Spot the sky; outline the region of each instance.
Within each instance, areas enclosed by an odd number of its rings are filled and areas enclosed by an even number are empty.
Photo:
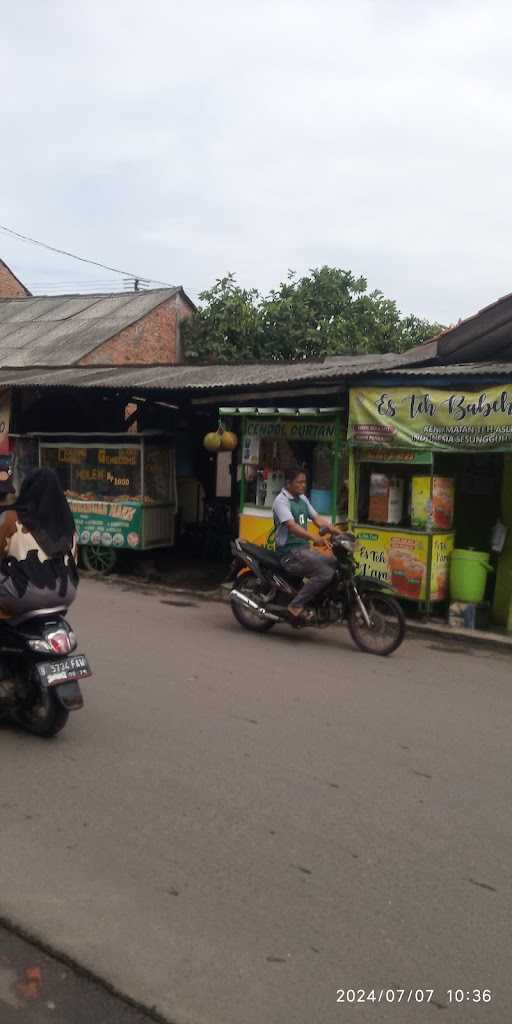
[[[156,281],[182,285],[193,299],[231,270],[241,285],[269,292],[293,269],[300,275],[325,264],[351,270],[398,303],[400,310],[449,325],[512,290],[512,208],[510,186],[512,156],[511,77],[512,9],[507,3],[445,0],[197,0],[123,0],[122,4],[103,0],[26,0],[3,8],[0,44],[3,142],[0,153],[0,223],[26,235]],[[123,289],[123,277],[50,253],[0,232],[0,255],[35,293]]]

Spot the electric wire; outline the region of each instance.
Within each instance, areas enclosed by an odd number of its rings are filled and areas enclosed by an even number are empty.
[[[77,255],[65,250],[61,249],[18,232],[4,225],[0,224],[0,230],[7,234],[27,243],[35,245],[57,254],[64,255],[84,263],[102,268],[124,276],[136,281],[143,281],[148,282],[166,287],[174,287],[167,282],[157,281],[156,279],[150,278],[107,265],[99,261]]]

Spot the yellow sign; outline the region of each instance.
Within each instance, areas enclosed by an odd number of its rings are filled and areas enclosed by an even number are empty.
[[[480,391],[427,389],[421,386],[392,388],[373,387],[350,390],[349,438],[354,444],[365,446],[378,446],[437,450],[468,451],[509,450],[512,446],[512,390],[499,386],[492,386]]]
[[[442,477],[434,477],[432,481],[428,476],[412,477],[411,486],[411,525],[415,528],[425,529],[429,527],[437,529],[452,529],[454,514],[454,479]]]
[[[434,535],[432,541],[431,597],[431,601],[439,601],[446,600],[449,595],[449,565],[450,559],[454,546],[454,534],[447,534],[445,535]]]
[[[87,448],[70,447],[68,448],[58,448],[58,462],[61,463],[76,465],[80,465],[86,461],[87,457]]]
[[[136,448],[122,449],[109,450],[99,449],[98,454],[98,462],[103,465],[121,466],[125,465],[130,466],[137,466],[140,455],[140,449]]]
[[[429,535],[409,533],[397,530],[374,530],[368,527],[359,527],[354,530],[357,541],[355,555],[360,575],[379,580],[391,587],[398,597],[406,598],[413,601],[425,601],[427,596],[428,560]],[[448,595],[448,572],[450,555],[453,548],[453,534],[440,534],[432,536],[431,600],[438,601],[446,599]]]
[[[397,595],[418,601],[426,599],[426,578],[428,558],[428,535],[407,534],[397,531],[382,531],[369,528],[357,528],[355,532],[357,539],[355,557],[359,565],[360,574],[382,581],[391,586]]]

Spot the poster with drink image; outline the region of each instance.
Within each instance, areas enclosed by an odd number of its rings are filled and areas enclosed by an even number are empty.
[[[438,601],[447,600],[449,596],[449,564],[455,541],[453,534],[440,535],[440,534],[433,537],[432,542],[431,593],[431,601]]]
[[[454,506],[454,480],[446,477],[434,477],[432,483],[432,497],[431,499],[430,476],[414,476],[411,482],[411,526],[418,528],[425,529],[429,527],[434,529],[449,530],[453,526]]]
[[[389,570],[391,586],[398,595],[417,601],[424,600],[426,596],[426,577],[428,557],[428,542],[426,537],[403,536],[392,538],[389,548]]]
[[[428,551],[429,537],[424,535],[407,534],[403,532],[387,530],[371,530],[365,527],[354,530],[357,540],[355,556],[359,564],[359,574],[381,580],[392,588],[397,596],[413,601],[425,601],[427,596]],[[454,542],[452,534],[439,534],[432,537],[431,600],[438,601],[446,599],[448,595],[448,579],[449,559]]]

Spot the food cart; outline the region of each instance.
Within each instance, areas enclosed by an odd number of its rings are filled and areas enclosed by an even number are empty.
[[[404,450],[389,451],[377,448],[351,449],[351,489],[349,517],[352,531],[357,538],[356,553],[360,573],[383,581],[392,587],[398,597],[417,603],[426,608],[433,602],[447,600],[449,560],[454,546],[453,515],[453,479],[436,475],[434,454]]]
[[[238,449],[238,478],[240,486],[239,509],[240,513],[239,536],[259,545],[271,544],[274,531],[272,508],[275,498],[284,485],[284,472],[291,464],[303,467],[308,477],[308,494],[315,509],[334,523],[347,511],[348,493],[346,487],[346,444],[339,408],[246,408],[221,408],[220,413],[223,422],[233,419],[239,424],[240,442]]]
[[[31,460],[40,466],[54,469],[60,480],[75,519],[84,568],[108,573],[115,567],[119,550],[141,551],[174,544],[176,495],[174,445],[169,435],[147,432],[143,434],[88,435],[84,434],[46,435],[18,438],[15,446],[21,467],[26,462],[25,471]]]

